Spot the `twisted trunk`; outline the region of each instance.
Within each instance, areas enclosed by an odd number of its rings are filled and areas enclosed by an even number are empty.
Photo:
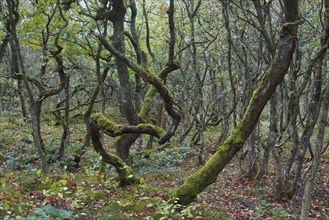
[[[215,153],[207,162],[204,166],[189,177],[183,185],[173,192],[173,197],[181,204],[186,205],[192,202],[196,198],[198,193],[202,192],[206,187],[215,182],[218,175],[236,154],[236,153],[242,149],[244,143],[249,136],[257,122],[264,107],[288,70],[294,53],[296,42],[298,11],[298,0],[284,0],[285,23],[281,28],[279,44],[278,43],[277,51],[271,66],[266,73],[257,89],[255,90],[248,107],[243,117],[231,134],[225,141],[222,146],[218,147]]]

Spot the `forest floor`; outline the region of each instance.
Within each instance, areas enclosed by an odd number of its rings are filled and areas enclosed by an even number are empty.
[[[242,177],[238,158],[234,159],[223,171],[219,176],[216,182],[206,189],[191,206],[187,207],[180,213],[174,212],[172,205],[167,202],[171,191],[179,186],[189,174],[199,168],[196,162],[198,148],[186,142],[180,146],[173,142],[165,148],[154,152],[147,158],[141,154],[133,156],[133,166],[137,175],[143,178],[143,184],[123,189],[117,186],[116,174],[112,166],[106,166],[105,172],[99,173],[100,167],[99,156],[91,149],[87,149],[78,168],[74,167],[72,163],[73,151],[80,148],[84,135],[84,127],[76,124],[72,129],[71,144],[66,153],[66,159],[60,162],[53,156],[57,151],[61,134],[61,128],[48,123],[43,125],[43,135],[49,154],[50,170],[48,175],[41,175],[38,157],[32,143],[31,131],[24,121],[17,120],[1,120],[0,125],[0,219],[147,219],[298,219],[300,213],[302,196],[303,192],[302,187],[292,199],[277,201],[275,197],[275,177],[274,168],[271,164],[269,175],[259,181],[248,180]],[[328,158],[324,158],[314,188],[310,217],[314,219],[329,219],[329,165]],[[211,153],[206,153],[205,160],[210,157]]]

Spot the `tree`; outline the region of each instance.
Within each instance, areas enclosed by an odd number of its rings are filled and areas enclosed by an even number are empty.
[[[67,21],[63,15],[59,4],[55,4],[55,7],[50,9],[49,14],[45,12],[47,19],[43,30],[40,34],[42,50],[43,64],[40,68],[39,77],[27,73],[24,62],[24,59],[21,52],[21,48],[19,40],[17,36],[16,27],[19,14],[18,9],[19,1],[13,0],[7,0],[9,18],[8,20],[10,26],[8,30],[12,39],[13,39],[10,44],[12,56],[13,67],[15,71],[12,72],[12,77],[22,81],[27,92],[30,104],[30,113],[32,120],[33,139],[41,159],[41,165],[43,174],[47,172],[47,166],[46,151],[41,133],[40,123],[40,119],[42,108],[42,102],[49,97],[57,94],[69,83],[67,74],[65,73],[63,61],[61,54],[63,48],[59,43],[59,39],[63,31],[68,25]],[[50,52],[57,65],[57,71],[59,78],[59,84],[52,87],[50,87],[40,78],[46,74],[48,64],[50,60],[48,59],[49,53],[48,46],[51,35],[49,27],[53,21],[57,11],[57,14],[63,22],[62,26],[58,28],[54,38],[53,44],[55,49]],[[62,147],[61,153],[64,152]],[[66,129],[66,135],[68,130]]]
[[[310,105],[309,111],[314,113],[311,117],[313,117],[315,127],[315,122],[320,116],[318,127],[318,134],[317,134],[315,151],[314,151],[312,163],[311,172],[309,176],[306,181],[303,198],[302,207],[300,218],[304,220],[304,219],[308,219],[309,209],[310,209],[311,195],[312,190],[317,172],[320,162],[320,156],[322,152],[322,148],[324,140],[325,125],[328,117],[329,101],[329,83],[327,82],[324,92],[321,95],[322,89],[321,85],[323,76],[323,68],[325,56],[327,49],[323,49],[328,47],[329,31],[329,1],[327,0],[323,1],[324,7],[324,22],[323,33],[322,33],[320,49],[326,51],[320,55],[315,67],[314,74],[314,83],[315,83],[312,102]],[[306,144],[310,144],[310,140],[307,140]],[[321,104],[321,96],[324,98]],[[312,125],[306,124],[310,127]],[[320,108],[322,103],[322,109]],[[302,146],[305,148],[307,146]]]
[[[204,166],[189,177],[184,184],[174,191],[173,196],[174,198],[178,198],[178,203],[185,205],[191,203],[196,198],[198,193],[199,193],[215,181],[218,175],[236,154],[236,153],[242,149],[244,143],[252,131],[258,120],[259,116],[265,105],[288,70],[293,56],[297,40],[298,8],[298,1],[295,0],[291,1],[285,0],[283,10],[285,15],[284,22],[280,31],[280,38],[275,56],[272,63],[253,95],[250,101],[247,109],[242,119],[239,123],[222,145],[218,147],[216,152],[207,162]]]
[[[107,39],[102,35],[96,32],[91,33],[103,44],[104,48],[110,52],[115,56],[116,68],[121,87],[122,97],[122,102],[124,113],[129,125],[125,126],[114,123],[102,115],[97,114],[91,115],[90,130],[91,137],[95,150],[103,156],[104,161],[109,163],[115,166],[119,174],[121,186],[137,182],[130,177],[131,173],[130,169],[125,163],[129,163],[129,151],[131,146],[139,135],[144,133],[152,135],[158,138],[161,145],[166,142],[174,135],[180,121],[180,115],[174,108],[174,100],[172,95],[168,88],[163,81],[169,73],[177,69],[179,66],[174,60],[175,37],[173,16],[174,12],[174,1],[170,1],[169,11],[168,9],[170,36],[168,59],[166,67],[156,76],[148,65],[145,52],[141,51],[134,26],[134,21],[136,14],[135,1],[130,1],[130,8],[132,16],[132,22],[131,35],[126,33],[124,27],[124,18],[128,7],[124,1],[110,2],[110,7],[107,6],[108,3],[98,5],[96,16],[85,14],[88,16],[93,17],[95,21],[100,20],[107,20],[111,22],[113,26],[112,44],[108,43]],[[152,100],[157,90],[163,101],[166,110],[173,120],[167,131],[165,131],[160,127],[145,123],[148,119],[148,114],[151,108]],[[139,113],[137,112],[138,108],[134,103],[132,89],[130,82],[128,67],[132,69],[138,77],[135,77],[136,81],[136,86],[138,86],[138,78],[140,77],[146,82],[152,84],[145,96],[144,103]],[[103,130],[107,134],[114,137],[119,136],[116,140],[116,150],[118,157],[108,153],[104,149],[100,140],[99,130]],[[126,34],[134,46],[137,57],[137,64],[126,56],[125,39],[123,38]],[[136,104],[140,100],[135,100]]]

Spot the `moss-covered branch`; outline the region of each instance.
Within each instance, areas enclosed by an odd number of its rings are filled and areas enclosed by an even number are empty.
[[[153,86],[151,86],[148,90],[144,98],[143,106],[140,112],[139,111],[139,116],[144,120],[146,120],[148,114],[153,105],[153,99],[156,93],[156,88]],[[172,61],[174,62],[168,62],[164,69],[162,69],[158,75],[158,77],[162,80],[164,80],[167,76],[170,73],[176,70],[180,67],[179,64],[179,63]]]
[[[39,90],[40,92],[44,92],[46,89],[42,83],[37,79],[31,75],[27,74],[23,74],[25,75],[19,73],[15,73],[17,74],[13,75],[13,78],[20,80],[26,80],[31,83],[35,85]]]
[[[167,132],[161,139],[161,143],[165,143],[175,132],[179,124],[181,117],[179,113],[175,110],[174,105],[174,98],[172,94],[164,83],[162,79],[151,72],[150,69],[145,66],[143,67],[134,63],[134,62],[129,59],[123,54],[114,48],[114,46],[110,45],[105,38],[101,35],[94,32],[92,34],[100,40],[106,49],[116,56],[116,57],[124,62],[128,66],[133,70],[145,81],[153,85],[160,95],[164,103],[165,108],[168,113],[173,119],[172,123]],[[160,74],[164,76],[169,72],[169,68],[166,70]],[[148,100],[152,100],[153,95],[154,97],[154,91],[153,94],[149,94]],[[168,67],[175,69],[177,65],[169,65]],[[141,115],[144,116],[147,111],[143,110]],[[174,61],[170,63],[175,64]]]
[[[95,124],[108,135],[112,137],[115,137],[120,136],[124,134],[148,134],[154,136],[158,138],[162,138],[167,133],[162,128],[149,124],[127,125],[125,125],[117,124],[111,121],[103,115],[100,113],[96,113],[91,116],[91,119],[93,122]]]
[[[90,125],[90,130],[93,146],[96,152],[98,152],[102,157],[103,161],[114,166],[118,174],[119,178],[119,183],[122,187],[133,184],[138,184],[140,183],[140,179],[138,177],[134,175],[132,169],[126,164],[117,156],[109,153],[104,149],[102,144],[100,140],[99,126],[94,122],[96,121],[92,121]]]
[[[216,180],[218,175],[236,154],[236,153],[242,149],[244,143],[254,128],[264,107],[275,90],[277,86],[282,80],[284,76],[287,72],[291,62],[297,40],[297,25],[292,25],[281,34],[276,54],[272,62],[272,64],[263,78],[260,84],[254,92],[253,96],[250,101],[247,109],[237,127],[230,135],[223,144],[222,146],[218,147],[216,152],[207,162],[204,166],[189,177],[184,184],[174,191],[172,196],[176,199],[177,197],[180,204],[186,205],[192,202],[197,196],[202,191]],[[284,8],[286,22],[295,22],[298,18],[298,0],[284,0],[285,10]]]

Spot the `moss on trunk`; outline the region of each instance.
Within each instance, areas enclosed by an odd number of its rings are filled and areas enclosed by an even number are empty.
[[[234,133],[232,133],[228,139],[224,142],[222,146],[218,147],[214,155],[208,160],[204,166],[189,177],[185,182],[185,183],[172,193],[172,198],[179,199],[179,203],[183,205],[187,205],[194,200],[201,191],[211,184],[215,182],[219,173],[223,170],[225,166],[243,146],[244,140],[241,136],[241,132],[237,129]]]
[[[101,130],[102,130],[108,135],[112,137],[115,137],[120,136],[124,134],[148,134],[156,137],[160,139],[161,138],[166,134],[166,131],[160,127],[154,125],[148,124],[129,125],[125,125],[117,124],[111,121],[101,113],[96,113],[91,116],[91,120],[93,120]]]
[[[283,24],[282,32],[280,34],[280,38],[275,56],[269,69],[264,76],[260,84],[254,92],[252,97],[242,119],[239,123],[237,127],[226,140],[217,150],[213,156],[208,160],[204,166],[189,177],[182,186],[178,187],[178,189],[172,192],[173,200],[178,201],[181,205],[186,205],[190,203],[196,198],[198,193],[202,192],[205,188],[216,181],[218,175],[242,147],[244,143],[254,128],[264,107],[288,70],[292,59],[297,39],[296,35],[297,31],[298,7],[298,0],[285,0],[284,3],[286,16],[285,17],[287,23]]]
[[[130,166],[129,166],[122,160],[117,156],[113,154],[106,152],[100,140],[99,126],[98,125],[95,120],[92,120],[90,126],[90,132],[93,145],[95,151],[99,153],[102,157],[103,161],[114,166],[118,174],[119,178],[119,185],[123,187],[129,185],[134,184],[138,184],[140,183],[140,179],[136,176],[134,175],[132,170]]]

